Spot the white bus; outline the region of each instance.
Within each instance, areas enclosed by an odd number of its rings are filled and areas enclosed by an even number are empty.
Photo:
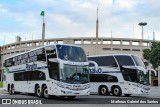
[[[121,96],[123,93],[125,96],[129,96],[132,94],[148,94],[150,90],[148,76],[148,72],[145,68],[145,66],[143,62],[140,57],[134,55],[128,54],[113,54],[111,55],[102,55],[90,56],[89,55],[88,60],[92,62],[90,65],[90,79],[91,89],[91,93],[97,93],[101,95],[106,95],[112,93],[112,95],[119,96]],[[94,66],[94,67],[91,66],[95,65]],[[95,67],[96,64],[96,69]]]
[[[11,57],[6,59],[4,64],[4,68],[7,73],[5,73],[6,77],[6,82],[5,80],[6,88],[10,94],[21,93],[19,92],[29,93],[33,93],[37,96],[40,97],[49,98],[50,95],[61,96],[66,97],[72,99],[76,97],[78,95],[89,95],[90,93],[89,75],[88,71],[89,69],[88,65],[89,65],[87,58],[84,51],[81,47],[72,45],[64,45],[57,44],[53,45],[49,45],[40,47],[36,49],[25,52]]]

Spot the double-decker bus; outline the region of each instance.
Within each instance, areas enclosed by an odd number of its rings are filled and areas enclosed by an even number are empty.
[[[112,54],[110,55],[100,55],[90,56],[89,55],[88,60],[92,62],[90,65],[90,79],[91,89],[91,93],[97,93],[101,95],[106,95],[112,93],[112,95],[119,96],[121,96],[123,93],[125,96],[129,96],[132,94],[148,94],[150,90],[148,76],[149,74],[143,62],[140,57],[135,55],[129,54]]]
[[[73,45],[57,44],[53,45],[49,45],[40,47],[20,54],[10,57],[5,60],[4,65],[6,79],[4,84],[6,84],[6,91],[7,89],[10,94],[21,93],[19,92],[29,93],[33,93],[37,96],[40,97],[49,98],[51,95],[60,96],[66,97],[72,99],[79,95],[89,95],[90,93],[89,75],[88,71],[89,69],[88,65],[89,65],[87,58],[84,51],[81,47]]]

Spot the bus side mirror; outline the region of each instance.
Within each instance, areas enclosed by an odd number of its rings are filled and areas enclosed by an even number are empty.
[[[89,63],[89,67],[92,68],[94,68],[97,72],[98,70],[98,64],[94,61],[88,61]]]
[[[149,71],[154,72],[154,76],[157,76],[159,74],[156,72],[157,71],[153,69],[149,69]]]

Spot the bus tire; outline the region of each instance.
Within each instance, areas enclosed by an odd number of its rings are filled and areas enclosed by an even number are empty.
[[[49,99],[50,97],[50,95],[48,93],[48,89],[46,85],[43,87],[43,93],[42,91],[43,96],[45,99]]]
[[[20,92],[15,91],[14,94],[20,94]]]
[[[67,96],[68,99],[71,100],[75,99],[77,97],[75,96]]]
[[[124,94],[126,97],[130,97],[132,95],[130,94]]]
[[[13,83],[10,87],[9,93],[11,94],[9,95],[13,95],[15,92],[15,91]]]
[[[16,91],[15,92],[15,87],[16,86],[12,85],[12,94],[20,94],[20,92]]]
[[[8,84],[8,88],[7,89],[8,93],[10,93],[10,84]]]
[[[122,95],[122,91],[120,87],[118,86],[114,86],[112,89],[112,94],[115,96],[121,96]]]
[[[35,91],[35,95],[39,97],[41,97],[42,94],[41,89],[39,85],[37,85]]]
[[[100,86],[98,91],[99,95],[107,95],[108,94],[108,90],[107,86],[103,85],[105,86]]]

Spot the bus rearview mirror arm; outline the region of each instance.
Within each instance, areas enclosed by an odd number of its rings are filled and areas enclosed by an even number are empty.
[[[88,60],[89,64],[93,64],[95,68],[95,70],[98,70],[98,64],[94,61],[89,61]]]

